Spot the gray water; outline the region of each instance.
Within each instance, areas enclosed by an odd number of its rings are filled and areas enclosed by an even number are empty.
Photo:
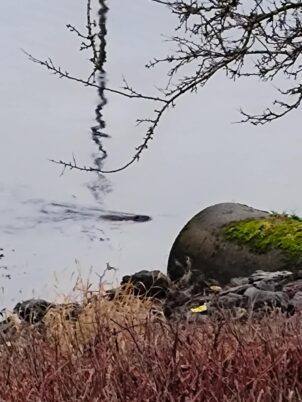
[[[65,0],[46,2],[36,0],[0,2],[0,91],[1,140],[0,148],[0,244],[5,256],[0,261],[0,303],[7,306],[33,295],[52,299],[58,294],[71,292],[78,272],[95,286],[107,262],[118,269],[116,277],[109,276],[108,281],[117,281],[121,276],[144,268],[165,270],[170,248],[178,232],[190,217],[206,206],[223,201],[241,202],[261,209],[302,213],[300,115],[298,110],[279,122],[259,128],[231,123],[240,119],[238,110],[241,106],[252,112],[260,112],[275,95],[272,85],[248,80],[235,84],[219,76],[197,94],[185,97],[163,120],[152,144],[140,161],[125,171],[101,179],[91,174],[68,170],[61,176],[62,168],[49,162],[49,158],[71,161],[73,153],[79,164],[92,164],[95,151],[90,129],[95,123],[94,111],[98,100],[96,91],[55,77],[27,59],[21,48],[42,59],[51,56],[56,63],[76,75],[86,77],[90,74],[89,56],[78,52],[79,39],[67,31],[65,25],[70,23],[78,27],[85,26],[85,3],[81,0]],[[165,84],[165,69],[147,70],[143,66],[154,56],[164,56],[171,46],[159,35],[172,33],[174,19],[164,7],[146,0],[116,0],[109,3],[107,60],[108,86],[121,88],[123,75],[138,90],[156,94],[156,88]],[[105,140],[108,153],[106,168],[115,168],[129,159],[144,134],[143,130],[135,125],[135,118],[149,116],[155,105],[108,95],[108,103],[103,113],[111,139]],[[107,211],[149,215],[153,220],[144,223],[104,221],[101,217]]]

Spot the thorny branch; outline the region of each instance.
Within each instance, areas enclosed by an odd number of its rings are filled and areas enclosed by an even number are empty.
[[[23,49],[21,49],[24,54],[28,57],[30,61],[39,64],[47,69],[60,78],[66,78],[72,81],[74,81],[84,85],[84,86],[91,87],[98,89],[100,89],[100,86],[90,75],[88,79],[84,79],[72,75],[65,70],[64,72],[59,66],[55,66],[51,58],[49,58],[46,60],[41,60],[36,58]],[[134,91],[129,87],[122,87],[126,91],[122,91],[106,87],[104,91],[109,92],[129,98],[142,98],[142,99],[164,103],[166,100],[160,97],[154,97],[146,95],[141,94]]]
[[[241,0],[151,0],[155,3],[167,7],[178,20],[174,35],[169,39],[174,47],[174,52],[162,59],[155,58],[147,64],[146,68],[152,68],[160,64],[167,64],[167,86],[161,90],[161,97],[147,96],[135,90],[124,81],[123,91],[105,88],[106,90],[126,97],[158,102],[159,106],[154,111],[154,116],[137,120],[138,124],[149,124],[142,144],[137,147],[133,156],[128,163],[115,170],[107,171],[91,167],[78,166],[75,161],[68,163],[56,161],[68,168],[105,173],[117,172],[126,168],[139,159],[153,137],[162,118],[169,108],[174,107],[178,99],[187,93],[194,92],[206,85],[209,80],[221,71],[234,81],[242,77],[256,77],[262,81],[273,81],[280,78],[286,78],[287,88],[278,91],[281,99],[276,99],[271,107],[266,108],[262,113],[255,115],[242,111],[242,122],[248,122],[254,125],[264,124],[278,119],[301,106],[302,98],[302,62],[301,58],[302,48],[302,0],[250,0],[249,2]],[[91,0],[88,0],[87,14],[88,32],[86,36],[81,34],[76,28],[68,26],[83,40],[82,49],[92,49],[93,56],[91,59],[94,69],[87,81],[71,76],[54,65],[50,58],[44,62],[29,56],[33,61],[37,62],[59,76],[74,80],[88,86],[99,87],[95,80],[95,75],[99,68],[99,54],[95,44],[96,36],[94,32],[95,25],[91,18]]]
[[[165,63],[171,66],[168,72],[170,82],[165,92],[166,96],[172,95],[181,88],[186,90],[188,84],[196,84],[195,89],[204,86],[210,78],[220,70],[224,71],[226,76],[234,80],[243,77],[257,77],[263,81],[272,81],[280,77],[286,77],[291,84],[286,90],[279,90],[279,94],[283,96],[283,100],[275,100],[272,108],[268,108],[258,115],[254,115],[241,111],[243,118],[240,122],[249,122],[255,125],[267,123],[282,117],[300,106],[302,99],[302,85],[301,81],[302,65],[301,55],[302,49],[302,2],[286,0],[253,0],[249,2],[245,2],[238,0],[199,0],[175,1],[151,0],[168,7],[178,18],[178,24],[175,30],[178,34],[170,39],[176,46],[175,52],[163,59],[154,59],[148,65],[149,69],[160,63]],[[195,73],[180,79],[176,84],[174,79],[179,77],[184,67],[195,66]]]

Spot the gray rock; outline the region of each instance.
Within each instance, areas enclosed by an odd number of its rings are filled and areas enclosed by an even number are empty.
[[[294,275],[292,272],[288,271],[264,272],[266,271],[259,270],[254,273],[248,278],[250,283],[251,283],[257,288],[261,290],[268,291],[282,291],[283,287],[289,280],[293,279]]]
[[[17,315],[19,319],[27,322],[33,324],[42,321],[45,315],[50,308],[55,307],[55,305],[46,301],[42,299],[30,299],[25,301],[17,303],[13,310],[13,312]]]
[[[256,272],[258,273],[239,282],[244,285],[226,287],[220,293],[212,294],[207,293],[205,288],[203,294],[196,295],[193,291],[193,287],[180,290],[170,288],[168,295],[163,304],[164,315],[170,319],[184,320],[189,321],[198,319],[195,315],[202,315],[202,321],[208,316],[225,319],[244,319],[248,318],[251,311],[255,312],[254,318],[261,317],[278,307],[283,313],[292,314],[302,311],[302,280],[299,280],[283,284],[288,278],[291,278],[291,273],[278,273]],[[204,305],[207,304],[207,310],[202,312],[192,312],[191,307]],[[270,290],[280,288],[282,290]]]
[[[162,299],[166,297],[170,286],[170,282],[164,274],[157,270],[152,271],[142,270],[132,275],[128,275],[123,277],[121,283],[121,287],[129,283],[133,284],[133,290],[135,295],[138,295],[157,298]]]
[[[189,310],[188,305],[191,299],[189,295],[188,295],[183,292],[171,292],[168,296],[163,305],[163,311],[166,318],[171,319],[183,319],[186,317]]]
[[[248,284],[244,284],[246,285],[241,285],[233,287],[227,288],[220,293],[221,297],[222,296],[226,295],[230,293],[234,293],[238,294],[243,295],[246,290],[252,285]]]
[[[234,222],[250,219],[254,219],[267,218],[271,216],[268,212],[255,209],[242,204],[232,203],[221,203],[205,209],[191,219],[181,231],[175,241],[171,250],[169,258],[167,271],[169,276],[172,281],[178,281],[186,274],[189,278],[189,283],[202,280],[216,279],[220,284],[225,285],[233,278],[240,277],[246,277],[252,274],[260,268],[266,271],[283,271],[288,268],[289,262],[281,249],[272,249],[262,253],[257,252],[244,245],[240,245],[235,242],[227,240],[224,231],[225,226]],[[291,269],[297,270],[302,268],[302,261],[300,266],[291,267]],[[258,281],[262,275],[257,275]]]
[[[253,286],[260,290],[266,291],[270,291],[274,292],[275,291],[280,290],[280,285],[278,284],[272,280],[265,281],[267,280],[264,280],[257,282],[253,284]]]
[[[0,343],[1,343],[6,340],[11,338],[12,336],[16,334],[17,330],[16,328],[16,324],[13,318],[11,317],[7,317],[7,318],[1,321],[0,324]]]
[[[283,288],[283,292],[285,292],[288,296],[289,298],[293,298],[297,292],[302,292],[302,281],[301,279],[296,281],[287,283]]]
[[[290,301],[289,304],[289,311],[292,313],[297,312],[301,312],[302,310],[302,291],[298,291]]]
[[[64,303],[55,305],[52,306],[56,312],[60,313],[61,315],[65,320],[76,321],[79,317],[83,310],[83,305],[80,304],[75,302],[71,302],[73,303]]]
[[[244,295],[246,299],[247,307],[251,309],[256,310],[267,307],[272,308],[280,307],[285,312],[288,308],[288,304],[289,300],[287,295],[282,292],[278,291],[277,292],[261,290],[253,286],[251,286],[245,291]]]
[[[261,270],[258,270],[251,274],[249,278],[248,278],[250,283],[253,283],[263,281],[267,281],[265,282],[271,281],[278,282],[283,282],[284,280],[288,280],[292,279],[294,275],[293,272],[289,271],[277,271],[269,272]]]
[[[240,307],[243,306],[244,301],[244,297],[242,295],[235,293],[231,293],[230,291],[230,293],[220,296],[215,302],[210,305],[214,306],[217,305],[218,307],[226,309],[232,309],[236,307]]]
[[[249,284],[249,278],[245,277],[239,277],[237,278],[231,278],[230,282],[229,283],[230,286],[241,286]]]

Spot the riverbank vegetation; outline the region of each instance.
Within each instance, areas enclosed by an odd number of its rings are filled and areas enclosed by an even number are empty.
[[[8,402],[41,401],[90,401],[220,401],[302,401],[302,340],[301,317],[297,314],[288,318],[275,311],[270,317],[246,318],[242,321],[223,314],[219,319],[198,315],[195,322],[169,321],[162,315],[159,303],[129,295],[120,295],[113,300],[94,294],[86,298],[83,309],[76,319],[72,319],[61,310],[50,309],[42,323],[17,325],[13,334],[6,340],[2,335],[0,377],[0,400]]]

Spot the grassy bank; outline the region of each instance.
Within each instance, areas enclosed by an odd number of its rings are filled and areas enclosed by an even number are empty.
[[[88,401],[185,401],[302,401],[302,333],[300,316],[289,318],[275,316],[257,321],[250,320],[243,322],[235,321],[227,317],[220,320],[209,319],[191,324],[167,322],[160,313],[154,314],[156,307],[148,301],[126,296],[112,302],[96,296],[89,300],[77,321],[65,320],[63,312],[53,310],[48,313],[43,324],[17,326],[13,338],[1,344],[0,389],[0,400],[8,402],[40,401],[47,402]]]
[[[239,322],[226,317],[219,320],[208,319],[191,324],[167,322],[154,305],[149,301],[127,296],[119,300],[109,301],[96,296],[91,298],[76,321],[66,320],[61,311],[52,310],[47,314],[44,325],[28,326],[18,326],[13,337],[1,345],[0,388],[0,400],[8,402],[41,401],[45,402],[92,401],[191,401],[302,401],[302,333],[300,316],[286,318],[277,314],[263,320]]]

